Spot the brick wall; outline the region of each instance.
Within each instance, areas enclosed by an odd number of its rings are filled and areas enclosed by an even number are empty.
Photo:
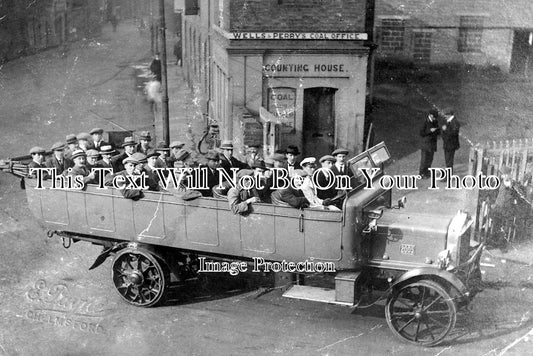
[[[342,1],[332,0],[231,0],[230,7],[230,31],[255,31],[276,32],[280,31],[303,32],[364,32],[365,26],[366,0],[346,0]]]

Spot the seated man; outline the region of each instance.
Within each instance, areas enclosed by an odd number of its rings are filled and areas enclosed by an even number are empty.
[[[32,168],[47,168],[44,162],[44,156],[45,152],[44,148],[42,148],[37,146],[32,148],[31,148],[29,152],[32,157],[32,161],[28,165],[30,177],[36,178],[37,176],[37,171],[30,172]],[[43,176],[42,174],[43,179],[48,179],[50,178],[47,172],[43,172]]]
[[[252,211],[250,204],[255,203],[261,202],[258,191],[253,187],[249,189],[246,189],[239,184],[240,179],[246,175],[251,176],[253,175],[253,170],[243,169],[237,173],[237,177],[238,181],[235,188],[231,188],[228,192],[228,200],[230,208],[234,214],[247,215]]]
[[[331,198],[323,199],[318,198],[317,193],[317,189],[313,182],[312,177],[315,170],[316,164],[316,159],[313,157],[309,157],[302,160],[301,165],[303,169],[307,174],[301,187],[301,189],[310,204],[309,207],[312,208],[317,208],[331,210],[340,210],[336,207],[332,204]]]
[[[85,188],[87,184],[95,184],[95,173],[88,170],[86,166],[86,155],[84,151],[80,149],[73,152],[72,155],[72,159],[74,163],[74,167],[73,167],[68,171],[68,175],[73,176],[82,176],[83,180],[84,188]]]
[[[126,158],[121,162],[124,167],[124,170],[119,172],[112,176],[106,176],[106,185],[111,185],[115,184],[115,188],[118,188],[121,192],[124,198],[135,200],[138,200],[145,196],[141,188],[140,173],[135,168],[143,163],[136,160],[133,155]],[[122,176],[122,179],[117,179],[117,176]]]
[[[284,189],[277,190],[272,193],[272,200],[280,200],[286,203],[295,208],[301,209],[309,207],[309,202],[302,191],[300,189],[307,174],[304,170],[297,169],[293,171],[293,175],[292,179],[294,187],[290,186]]]
[[[148,185],[148,189],[152,191],[156,191],[160,190],[159,187],[159,175],[155,172],[157,161],[159,156],[159,152],[155,151],[148,153],[147,158],[147,163],[143,167],[143,171],[146,176],[146,184]]]
[[[52,145],[51,149],[53,154],[53,155],[46,160],[46,167],[51,168],[55,168],[56,172],[56,176],[61,174],[74,165],[72,161],[64,157],[64,153],[65,145],[61,142],[57,142]]]
[[[195,170],[195,174],[199,174],[206,175],[207,189],[199,189],[202,195],[202,196],[209,197],[213,196],[212,189],[219,185],[219,174],[217,169],[219,166],[219,154],[215,151],[211,150],[206,154],[205,159],[207,160],[207,164],[202,164]]]

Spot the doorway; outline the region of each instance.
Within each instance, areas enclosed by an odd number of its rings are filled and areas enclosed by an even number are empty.
[[[533,39],[533,30],[515,30],[514,33],[513,45],[511,59],[510,72],[512,73],[521,74],[525,76],[529,76],[531,74],[533,65],[533,55],[532,51]]]
[[[303,117],[303,152],[305,156],[321,157],[332,152],[334,147],[335,131],[335,96],[336,88],[322,87],[309,88],[304,90]]]

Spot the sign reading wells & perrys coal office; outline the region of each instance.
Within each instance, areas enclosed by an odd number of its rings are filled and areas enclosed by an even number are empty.
[[[285,87],[275,87],[273,88],[269,88],[268,93],[268,111],[278,117],[281,124],[281,133],[290,133],[294,131],[295,127],[295,118],[296,96],[296,89]]]
[[[312,32],[308,33],[296,32],[231,32],[227,37],[234,40],[346,40],[368,40],[368,36],[367,33],[342,33],[320,32]]]
[[[351,64],[347,56],[338,57],[323,55],[314,56],[310,55],[304,56],[291,55],[280,57],[266,57],[262,70],[265,77],[349,77]]]

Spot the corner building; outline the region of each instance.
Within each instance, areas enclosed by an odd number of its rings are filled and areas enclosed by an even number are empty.
[[[371,46],[368,41],[373,25],[373,1],[361,0],[210,0],[208,1],[184,1],[183,42],[184,68],[189,84],[201,98],[201,106],[209,118],[219,123],[223,139],[233,139],[241,153],[247,145],[261,144],[266,154],[292,144],[299,146],[304,155],[319,157],[332,151],[334,147],[341,146],[348,148],[352,154],[360,152],[363,146],[368,67]]]

